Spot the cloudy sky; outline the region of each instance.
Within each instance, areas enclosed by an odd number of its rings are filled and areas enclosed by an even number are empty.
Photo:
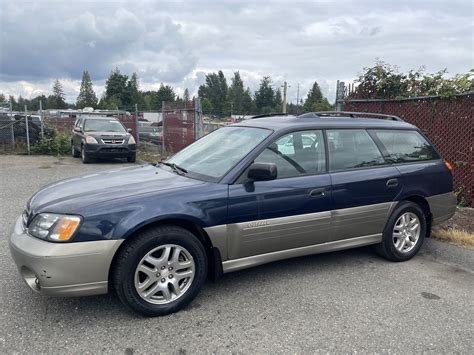
[[[334,98],[336,80],[352,81],[364,66],[372,66],[377,58],[398,66],[404,71],[424,65],[430,73],[447,67],[449,74],[464,73],[474,66],[474,16],[473,1],[368,0],[348,1],[151,1],[89,1],[81,0],[49,1],[0,0],[0,92],[31,98],[42,93],[48,94],[55,77],[63,81],[68,101],[74,102],[78,93],[82,71],[89,70],[98,93],[102,92],[105,80],[112,69],[117,67],[126,74],[139,73],[142,90],[157,88],[162,81],[173,86],[180,95],[186,86],[193,94],[204,80],[205,73],[222,69],[229,80],[234,70],[239,70],[247,86],[254,90],[263,75],[271,75],[276,88],[285,80],[289,82],[289,101],[296,101],[296,89],[299,82],[302,96],[316,79],[330,99]]]

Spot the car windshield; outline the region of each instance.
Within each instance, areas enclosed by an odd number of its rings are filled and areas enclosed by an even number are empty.
[[[102,120],[94,119],[89,119],[85,121],[84,127],[84,131],[87,132],[97,131],[104,132],[125,132],[125,130],[121,123],[115,120],[110,120],[100,119]]]
[[[192,176],[206,180],[213,181],[217,181],[222,177],[234,166],[240,161],[260,143],[272,133],[272,130],[258,128],[244,127],[225,127],[214,131],[185,148],[169,159],[166,163],[174,164],[186,170]]]

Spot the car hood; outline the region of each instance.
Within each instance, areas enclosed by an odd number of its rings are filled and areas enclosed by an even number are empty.
[[[167,170],[167,167],[161,168],[151,165],[140,166],[109,170],[62,180],[48,185],[36,193],[27,204],[27,208],[30,214],[35,214],[41,212],[73,213],[82,209],[87,206],[105,201],[143,194],[150,194],[172,189],[179,189],[202,184],[203,182],[182,176]]]

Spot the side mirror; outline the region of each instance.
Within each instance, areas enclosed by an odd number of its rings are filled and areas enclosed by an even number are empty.
[[[81,131],[80,127],[74,127],[74,131],[77,132],[81,132]]]
[[[132,133],[133,130],[131,128],[127,128],[127,132],[130,133]]]
[[[248,174],[248,178],[257,181],[264,181],[273,180],[277,178],[277,166],[273,163],[254,163],[249,167]]]

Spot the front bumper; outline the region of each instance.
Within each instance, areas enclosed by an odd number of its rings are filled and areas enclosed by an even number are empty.
[[[112,158],[114,157],[119,158],[130,157],[136,154],[136,144],[85,144],[84,148],[87,153],[90,157],[97,158],[103,157],[106,158]]]
[[[54,243],[41,240],[27,234],[23,227],[22,217],[18,217],[9,240],[10,251],[22,277],[29,287],[35,291],[48,296],[81,296],[103,294],[108,292],[108,276],[112,258],[123,240],[115,240],[69,243]]]

